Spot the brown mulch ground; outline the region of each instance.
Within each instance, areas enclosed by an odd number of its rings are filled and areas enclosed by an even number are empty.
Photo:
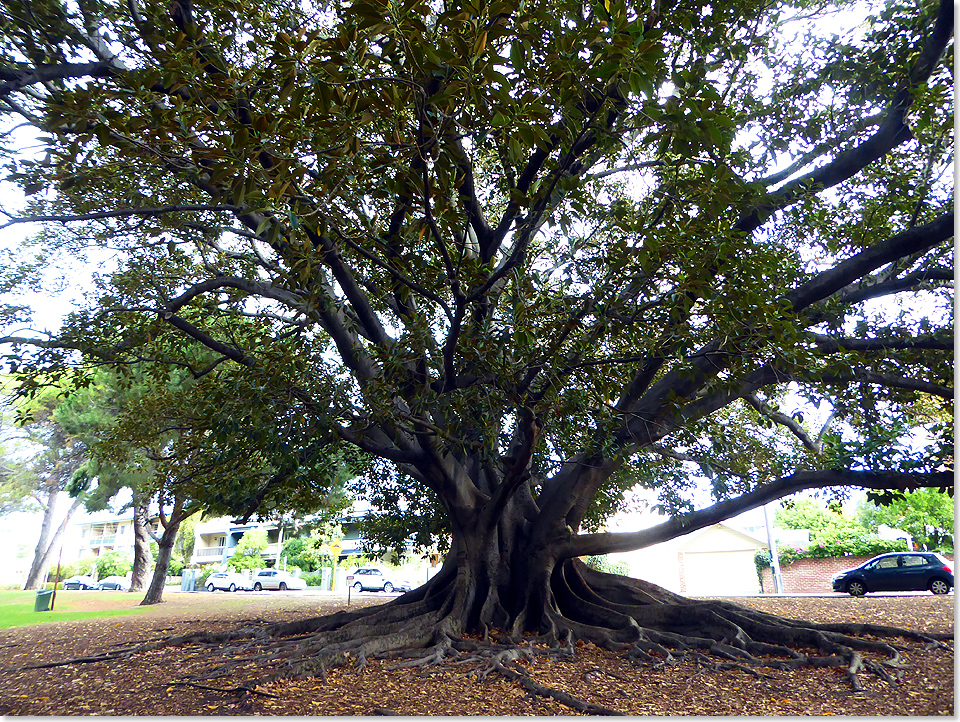
[[[343,599],[292,594],[167,594],[168,601],[141,615],[0,630],[0,715],[110,714],[115,715],[369,715],[388,710],[399,715],[571,715],[573,710],[550,699],[532,698],[517,684],[492,674],[482,681],[469,674],[469,666],[389,670],[390,662],[373,661],[362,671],[347,667],[329,672],[328,678],[270,684],[258,689],[275,697],[245,695],[178,685],[211,661],[200,649],[184,647],[137,654],[118,661],[19,671],[20,666],[90,654],[129,643],[197,630],[215,630],[336,611],[347,604]],[[924,650],[921,644],[894,640],[908,665],[895,689],[871,675],[863,674],[864,691],[854,692],[838,670],[812,669],[789,672],[763,669],[763,680],[739,671],[716,671],[696,667],[693,661],[658,669],[643,668],[595,646],[578,644],[575,662],[536,660],[528,668],[538,682],[632,715],[954,715],[954,643],[949,650]],[[954,632],[954,596],[837,597],[741,598],[738,603],[789,617],[821,621],[871,622],[930,632]],[[242,674],[207,685],[223,689],[233,687],[244,680]],[[382,602],[382,595],[362,595],[353,605]]]

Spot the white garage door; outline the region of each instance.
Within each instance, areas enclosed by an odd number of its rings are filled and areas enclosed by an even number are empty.
[[[754,551],[712,552],[687,552],[684,556],[684,575],[686,586],[686,594],[696,596],[719,596],[757,594],[761,592],[754,562]]]

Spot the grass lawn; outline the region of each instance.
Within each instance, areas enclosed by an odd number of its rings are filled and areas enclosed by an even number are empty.
[[[0,591],[0,629],[26,626],[45,623],[121,616],[146,612],[147,608],[138,606],[142,596],[112,591],[57,591],[53,609],[48,611],[35,612],[34,607],[37,595],[35,591],[18,591]]]

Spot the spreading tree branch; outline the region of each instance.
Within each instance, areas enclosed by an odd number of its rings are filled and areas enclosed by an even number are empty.
[[[665,522],[645,530],[635,532],[589,534],[574,536],[560,545],[562,558],[630,551],[647,547],[709,526],[799,491],[847,486],[868,489],[894,489],[905,491],[923,488],[951,488],[954,482],[952,471],[917,473],[889,471],[823,470],[798,472],[767,483],[734,499],[722,501],[704,509],[676,516]]]

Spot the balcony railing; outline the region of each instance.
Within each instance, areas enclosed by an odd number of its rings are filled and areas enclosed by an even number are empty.
[[[195,556],[199,558],[222,557],[224,552],[224,547],[212,547],[208,548],[201,548],[196,551]]]
[[[116,536],[110,536],[108,537],[103,537],[93,538],[89,540],[89,546],[94,547],[109,545],[115,545]]]

